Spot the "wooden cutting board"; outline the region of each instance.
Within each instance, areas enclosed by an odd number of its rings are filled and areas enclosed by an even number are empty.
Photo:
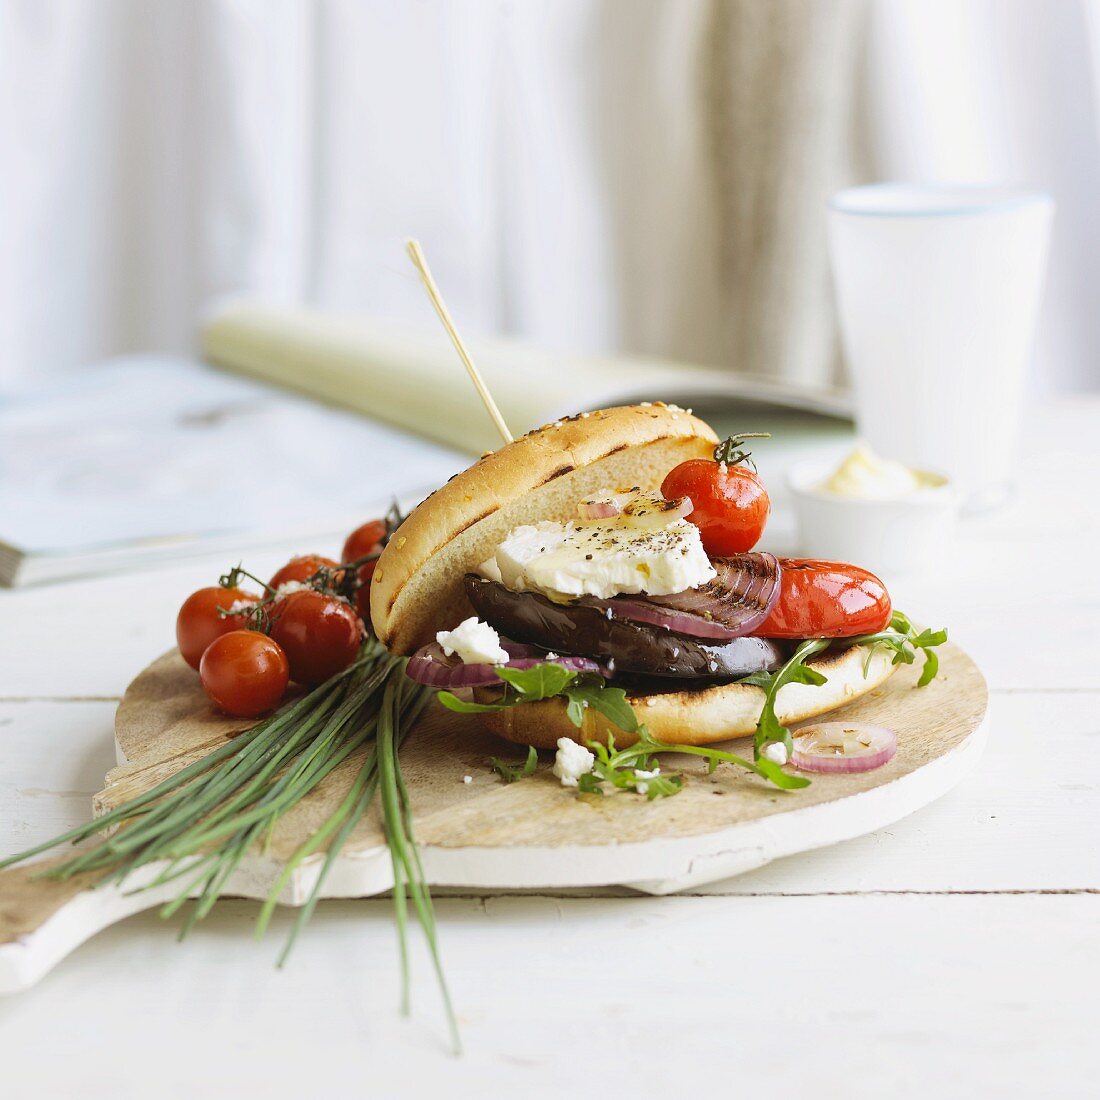
[[[507,785],[487,765],[489,755],[520,759],[521,751],[481,729],[475,719],[432,706],[409,736],[400,757],[411,796],[425,873],[431,885],[482,890],[554,889],[619,885],[659,895],[739,874],[791,853],[816,848],[881,828],[939,797],[972,770],[985,744],[988,693],[982,675],[964,651],[949,644],[941,649],[941,674],[929,687],[915,689],[917,669],[905,666],[878,689],[828,716],[887,725],[898,732],[898,753],[886,767],[860,775],[816,776],[808,789],[783,793],[743,770],[724,765],[711,775],[691,756],[674,762],[689,776],[680,795],[650,802],[630,793],[579,797],[551,776],[547,754],[537,774]],[[146,867],[123,887],[105,886],[92,890],[86,877],[61,882],[33,877],[45,863],[0,872],[0,991],[28,987],[80,943],[111,923],[174,897],[178,883],[134,893],[134,887],[155,877],[163,865]],[[93,800],[97,814],[108,811],[224,742],[248,724],[214,715],[191,669],[174,650],[148,667],[129,687],[116,713],[116,736],[120,765],[106,776],[106,788]],[[278,824],[268,850],[246,858],[229,884],[228,894],[266,898],[289,855],[331,814],[360,763],[352,757]],[[361,822],[324,885],[327,897],[370,896],[392,887],[391,864],[376,814]],[[279,899],[286,905],[301,905],[309,895],[322,859],[320,853],[301,866]],[[729,746],[747,756],[747,740]]]

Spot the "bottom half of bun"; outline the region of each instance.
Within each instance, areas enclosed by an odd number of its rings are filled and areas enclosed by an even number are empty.
[[[628,692],[628,700],[655,740],[670,744],[701,745],[753,734],[759,720],[765,697],[763,690],[752,685],[732,683],[693,689],[677,689],[649,694]],[[824,685],[788,684],[781,689],[776,700],[776,716],[786,726],[836,709],[881,685],[894,671],[890,654],[881,649],[869,654],[866,647],[856,646],[823,654],[806,663],[826,677]],[[564,700],[557,698],[481,715],[484,726],[510,741],[545,749],[553,748],[562,736],[583,743],[590,741],[607,742],[608,732],[614,734],[616,745],[624,748],[638,738],[619,729],[592,708],[586,709],[584,722],[578,729],[568,717]]]

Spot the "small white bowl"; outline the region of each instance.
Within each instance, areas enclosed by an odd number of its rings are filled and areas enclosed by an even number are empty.
[[[916,471],[926,484],[916,492],[902,498],[882,500],[845,497],[819,489],[835,468],[836,459],[801,462],[789,471],[787,481],[792,496],[798,527],[800,551],[806,556],[849,562],[882,574],[899,574],[934,568],[954,538],[954,529],[959,507],[959,494],[947,477],[931,471]]]

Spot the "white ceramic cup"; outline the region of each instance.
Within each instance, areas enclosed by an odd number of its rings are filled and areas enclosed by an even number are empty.
[[[1006,187],[948,187],[887,183],[851,188],[835,194],[829,203],[828,232],[843,343],[853,383],[858,434],[879,454],[914,467],[944,470],[959,487],[965,510],[974,511],[1000,503],[1008,493],[1021,420],[1026,370],[1041,294],[1054,202],[1048,195]]]

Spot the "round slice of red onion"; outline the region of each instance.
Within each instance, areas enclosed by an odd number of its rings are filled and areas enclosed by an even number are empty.
[[[897,742],[895,733],[888,728],[860,723],[826,722],[802,727],[792,732],[794,750],[790,761],[798,770],[823,773],[854,773],[872,770],[885,764],[896,755]]]
[[[676,611],[647,601],[645,597],[634,599],[616,597],[608,600],[591,599],[591,605],[603,608],[613,617],[654,626],[676,633],[699,638],[728,641],[740,636],[740,632],[713,620],[691,613]]]
[[[439,688],[477,687],[498,685],[503,682],[496,672],[496,666],[486,663],[464,663],[455,655],[447,656],[439,644],[434,642],[423,647],[410,657],[406,667],[406,674],[418,683]],[[599,663],[589,658],[570,656],[551,656],[536,647],[520,644],[502,638],[501,643],[511,658],[505,667],[521,670],[545,663],[555,663],[575,672],[604,672]]]
[[[603,600],[584,596],[575,602],[599,607],[614,617],[647,624],[690,637],[727,641],[748,635],[767,618],[780,594],[781,567],[777,557],[767,553],[747,553],[712,560],[717,576],[700,587],[669,595],[621,596]]]
[[[578,506],[578,514],[582,519],[589,520],[612,518],[620,514],[620,507],[612,499],[582,500]]]

